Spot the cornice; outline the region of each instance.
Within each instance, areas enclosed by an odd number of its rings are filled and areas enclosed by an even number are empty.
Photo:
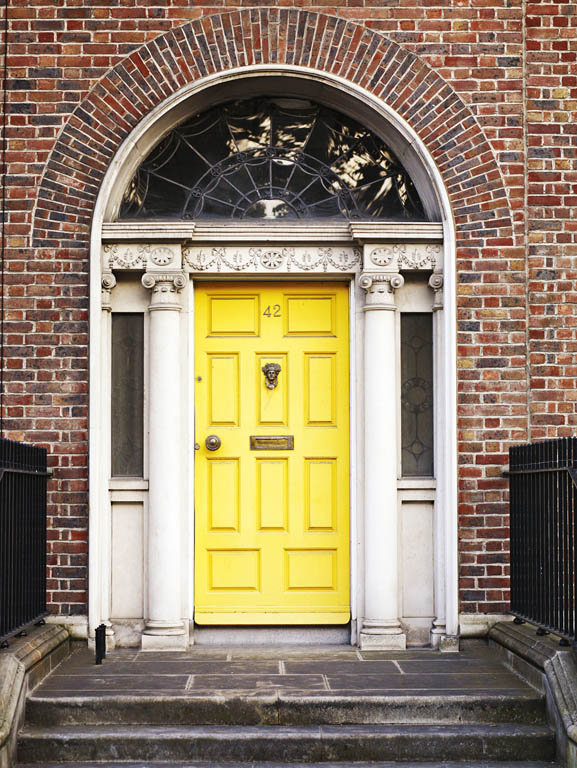
[[[443,225],[439,222],[388,222],[366,221],[350,221],[349,226],[352,238],[361,244],[409,242],[418,242],[437,243],[443,241]]]
[[[317,221],[282,223],[261,222],[257,224],[243,222],[221,223],[217,222],[185,223],[181,221],[131,222],[104,222],[102,229],[102,242],[107,243],[129,243],[176,242],[194,245],[237,243],[263,244],[268,243],[346,244],[393,243],[438,243],[443,241],[443,228],[441,223],[421,222],[336,221],[324,222]]]
[[[161,242],[166,243],[175,242],[180,243],[192,239],[195,229],[195,223],[171,222],[131,222],[125,221],[104,223],[102,227],[102,243],[109,243],[142,243]]]

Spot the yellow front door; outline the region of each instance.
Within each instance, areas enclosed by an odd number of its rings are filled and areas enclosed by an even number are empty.
[[[348,286],[343,283],[221,283],[196,283],[196,390],[195,553],[195,621],[200,624],[337,624],[349,621],[349,384],[348,361]]]

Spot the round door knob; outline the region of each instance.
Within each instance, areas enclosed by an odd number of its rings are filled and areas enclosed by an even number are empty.
[[[219,449],[221,445],[221,439],[216,435],[210,435],[206,438],[205,443],[207,450],[211,451],[215,451]]]

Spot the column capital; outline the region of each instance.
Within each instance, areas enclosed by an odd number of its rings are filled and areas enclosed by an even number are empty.
[[[151,303],[149,307],[149,311],[156,310],[167,310],[180,311],[180,302],[178,296],[179,292],[187,285],[187,277],[183,271],[172,271],[158,272],[154,272],[146,272],[142,277],[141,281],[143,286],[152,291]]]
[[[115,275],[111,272],[104,272],[101,279],[102,310],[110,312],[112,308],[111,303],[111,292],[117,283]]]
[[[372,310],[396,310],[394,296],[395,290],[403,286],[404,282],[404,277],[398,273],[363,273],[360,277],[358,282],[360,287],[366,292],[366,302],[364,308],[365,311]]]

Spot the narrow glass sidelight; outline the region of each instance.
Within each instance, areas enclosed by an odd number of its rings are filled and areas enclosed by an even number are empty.
[[[434,473],[433,405],[434,401],[433,384],[433,354],[432,321],[433,317],[431,313],[402,313],[401,318],[401,422],[402,444],[402,476],[407,477],[432,477]]]
[[[144,315],[140,313],[112,313],[112,366],[111,449],[112,477],[143,477],[144,419]]]

